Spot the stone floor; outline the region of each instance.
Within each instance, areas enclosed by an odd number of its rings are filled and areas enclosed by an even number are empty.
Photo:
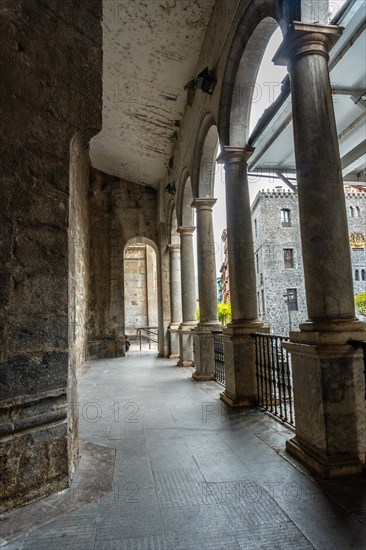
[[[230,413],[218,399],[221,388],[214,382],[194,382],[191,378],[192,369],[176,367],[173,361],[156,358],[156,352],[132,352],[125,358],[96,361],[81,371],[79,379],[81,456],[80,467],[71,488],[0,517],[0,541],[5,549],[86,549],[164,550],[252,549],[341,550],[366,548],[366,478],[318,483],[298,464],[284,452],[284,442],[293,432],[261,411],[252,410]]]

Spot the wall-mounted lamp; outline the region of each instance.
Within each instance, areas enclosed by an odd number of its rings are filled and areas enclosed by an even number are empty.
[[[195,89],[201,89],[205,93],[212,95],[217,82],[214,71],[206,67],[197,77],[195,83]]]
[[[169,182],[165,188],[164,191],[169,193],[173,195],[175,195],[176,191],[176,187],[174,182],[172,183]]]

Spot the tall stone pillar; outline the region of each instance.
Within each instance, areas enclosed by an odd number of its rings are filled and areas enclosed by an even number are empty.
[[[195,331],[195,364],[196,370],[192,377],[196,380],[213,380],[215,372],[214,351],[214,340],[212,330],[221,330],[221,325],[218,321],[217,310],[217,288],[216,277],[215,248],[212,215],[212,209],[217,200],[213,198],[196,198],[191,205],[196,208],[197,218],[197,237],[198,279],[200,314],[200,320]]]
[[[225,176],[227,221],[228,257],[230,280],[230,290],[232,314],[232,321],[224,331],[225,385],[225,390],[221,395],[221,399],[231,406],[249,406],[257,403],[257,392],[255,358],[255,343],[251,333],[256,332],[269,332],[257,318],[256,281],[254,259],[254,252],[251,217],[247,171],[247,162],[253,150],[249,148],[243,148],[226,146],[216,162],[225,164]]]
[[[365,465],[366,441],[365,396],[365,382],[361,352],[354,349],[348,341],[365,339],[365,324],[355,319],[349,238],[337,134],[327,62],[329,45],[343,32],[339,27],[299,23],[295,22],[287,34],[274,59],[276,64],[287,64],[291,79],[293,118],[301,231],[306,293],[309,320],[300,325],[300,332],[290,332],[290,342],[286,347],[291,351],[296,425],[296,437],[286,443],[288,451],[310,467],[325,476],[344,474],[361,471]]]
[[[177,365],[184,367],[193,365],[193,335],[192,331],[196,326],[196,303],[195,280],[193,242],[193,234],[196,227],[191,226],[187,227],[179,227],[178,231],[180,235],[181,247],[181,285],[182,307],[182,322],[179,327],[179,351],[180,357]]]
[[[170,287],[171,309],[171,321],[169,325],[170,341],[170,357],[179,357],[179,339],[178,332],[179,326],[182,321],[182,308],[181,285],[180,249],[180,244],[169,244],[170,256]]]

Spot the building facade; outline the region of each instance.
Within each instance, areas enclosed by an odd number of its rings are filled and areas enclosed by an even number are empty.
[[[290,330],[298,330],[299,324],[307,319],[304,273],[301,247],[300,226],[297,193],[279,187],[272,191],[260,191],[252,204],[252,218],[258,307],[259,317],[264,324],[270,327],[274,334],[288,334]],[[366,218],[366,193],[355,188],[346,188],[345,193],[351,252],[354,294],[366,291],[366,263],[365,240]]]

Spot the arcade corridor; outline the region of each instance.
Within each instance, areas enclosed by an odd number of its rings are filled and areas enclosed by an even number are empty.
[[[229,413],[219,398],[220,386],[213,381],[196,383],[191,378],[192,368],[179,369],[172,360],[155,358],[156,352],[130,352],[129,357],[89,362],[82,370],[78,381],[81,449],[81,462],[72,488],[17,509],[1,517],[0,532],[5,549],[117,549],[135,550],[276,549],[362,549],[366,538],[366,478],[323,482],[320,487],[305,469],[283,450],[290,431],[278,422],[253,408]]]

